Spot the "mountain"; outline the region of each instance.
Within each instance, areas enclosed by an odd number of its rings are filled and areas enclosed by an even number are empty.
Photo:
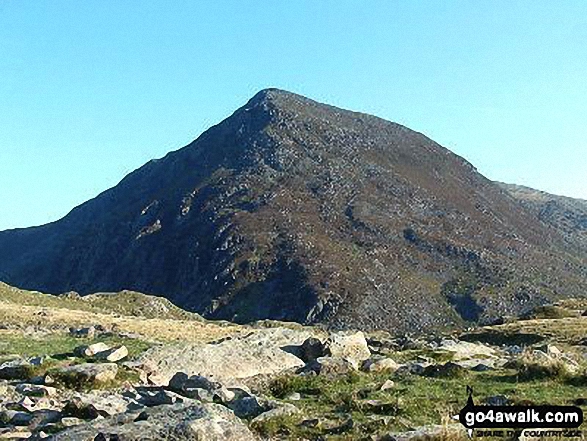
[[[523,186],[511,184],[500,183],[498,184],[516,199],[525,207],[536,215],[543,222],[550,225],[559,230],[568,243],[582,248],[587,253],[587,200],[573,198],[555,195]]]
[[[408,331],[491,321],[561,297],[583,295],[587,287],[587,254],[568,245],[560,231],[540,220],[500,186],[482,176],[471,164],[423,135],[397,124],[369,115],[339,109],[284,91],[270,89],[259,92],[244,106],[184,148],[150,162],[127,176],[115,187],[76,208],[60,221],[38,227],[0,232],[0,280],[20,287],[52,293],[132,290],[164,296],[176,304],[209,317],[244,322],[266,318],[330,325]]]

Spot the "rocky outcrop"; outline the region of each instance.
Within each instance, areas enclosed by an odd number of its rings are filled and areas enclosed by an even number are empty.
[[[54,441],[87,441],[117,439],[123,439],[129,441],[157,441],[163,439],[181,440],[218,441],[253,441],[257,439],[242,421],[235,416],[230,410],[220,405],[212,404],[196,404],[192,403],[155,407],[144,411],[139,414],[124,415],[97,421],[77,426],[54,436]]]
[[[135,365],[149,373],[149,377],[154,383],[167,385],[177,372],[183,372],[189,376],[200,375],[230,385],[239,385],[245,379],[261,375],[267,376],[301,367],[305,364],[297,355],[299,346],[309,337],[315,335],[313,331],[282,328],[252,330],[214,343],[183,344],[162,346],[150,349],[141,356]]]

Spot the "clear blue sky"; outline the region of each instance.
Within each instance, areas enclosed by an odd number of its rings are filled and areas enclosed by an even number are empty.
[[[434,1],[210,0],[206,1],[34,0],[0,0],[0,229],[29,226],[59,219],[75,206],[114,185],[126,174],[149,160],[186,145],[208,127],[222,120],[260,89],[276,86],[345,108],[368,112],[406,125],[425,134],[469,160],[488,178],[523,184],[559,194],[587,198],[587,1],[504,0]]]

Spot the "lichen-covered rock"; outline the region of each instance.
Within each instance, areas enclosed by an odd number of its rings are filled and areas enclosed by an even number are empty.
[[[53,373],[57,380],[71,386],[87,386],[103,384],[114,380],[118,372],[118,366],[113,363],[86,363],[82,364],[57,368]]]
[[[402,366],[390,358],[371,358],[364,362],[361,369],[367,372],[375,373],[382,372],[389,372],[391,373],[396,371]]]
[[[90,345],[79,346],[74,349],[74,354],[75,354],[81,357],[93,357],[100,353],[110,350],[110,346],[102,342],[98,342]]]
[[[54,436],[54,441],[94,441],[99,436],[105,439],[123,439],[127,441],[154,441],[165,439],[180,441],[255,441],[256,437],[251,432],[246,425],[227,408],[216,404],[181,404],[153,407],[142,412],[139,417],[127,414],[83,424],[71,428]]]
[[[366,360],[371,356],[365,336],[360,330],[356,332],[339,332],[331,334],[324,344],[325,348],[325,353],[332,357],[341,358],[347,360],[357,368]]]

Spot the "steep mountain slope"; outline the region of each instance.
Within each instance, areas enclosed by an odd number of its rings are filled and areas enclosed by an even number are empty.
[[[83,293],[128,289],[165,296],[177,304],[210,317],[244,321],[267,318],[343,326],[413,330],[490,319],[502,314],[512,313],[559,296],[582,295],[587,287],[586,258],[580,252],[566,249],[562,235],[535,218],[501,188],[478,173],[469,163],[422,135],[400,125],[367,115],[338,109],[283,91],[272,89],[262,91],[223,122],[205,132],[193,143],[129,174],[120,184],[77,208],[60,221],[40,227],[0,232],[0,279],[24,288],[56,293],[73,290]]]
[[[542,191],[519,185],[512,184],[498,183],[503,188],[516,199],[525,207],[535,214],[540,220],[558,229],[569,243],[583,248],[587,252],[587,200],[578,199],[550,194]]]

